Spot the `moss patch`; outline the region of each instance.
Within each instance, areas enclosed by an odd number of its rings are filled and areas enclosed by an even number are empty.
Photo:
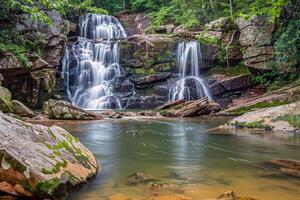
[[[55,174],[59,172],[61,168],[65,168],[67,165],[67,161],[65,160],[62,161],[64,162],[57,162],[52,169],[50,169],[42,168],[42,173],[47,174]]]
[[[300,114],[295,115],[287,114],[288,115],[284,115],[279,117],[274,120],[276,121],[286,121],[295,128],[300,129]]]
[[[42,182],[38,183],[37,188],[41,191],[49,195],[53,195],[54,191],[57,189],[60,184],[60,180],[56,177],[55,178]]]
[[[218,74],[222,74],[230,76],[235,76],[245,74],[245,75],[250,74],[251,74],[249,70],[243,63],[239,63],[239,64],[233,67],[227,67],[217,66],[213,68],[208,71],[208,75]]]
[[[246,107],[242,107],[228,112],[231,114],[236,115],[241,115],[248,112],[254,111],[255,109],[266,108],[274,107],[284,105],[289,103],[285,101],[273,101],[271,102],[260,102],[256,104]]]
[[[258,120],[260,121],[251,122],[247,123],[248,122],[241,122],[235,121],[230,124],[231,125],[232,125],[238,128],[250,128],[255,129],[253,128],[263,129],[269,131],[271,131],[273,128],[273,126],[266,124],[263,123],[266,121],[262,120]]]

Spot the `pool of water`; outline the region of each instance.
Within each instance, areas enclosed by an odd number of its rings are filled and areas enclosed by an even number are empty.
[[[220,193],[233,189],[238,195],[254,197],[261,200],[300,200],[300,180],[295,178],[282,175],[275,170],[262,165],[263,161],[279,158],[300,159],[300,135],[246,134],[241,133],[232,135],[217,134],[220,133],[208,134],[207,130],[223,123],[225,120],[206,120],[202,119],[176,120],[140,120],[131,119],[129,120],[108,120],[83,122],[65,121],[50,122],[64,128],[75,136],[94,153],[102,167],[101,171],[96,178],[69,196],[69,200],[92,200],[105,199],[112,194],[124,193],[136,199],[147,199],[155,193],[145,186],[126,186],[126,177],[135,172],[143,172],[159,178],[163,182],[176,184],[176,186],[159,192],[159,194],[170,193],[180,193],[197,200],[217,197]]]

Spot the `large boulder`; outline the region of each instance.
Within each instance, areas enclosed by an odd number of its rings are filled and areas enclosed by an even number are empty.
[[[21,102],[16,100],[12,100],[11,103],[14,113],[15,114],[22,117],[29,117],[31,118],[36,116],[36,114],[30,109],[22,103]]]
[[[81,184],[86,183],[88,179],[95,175],[98,167],[96,159],[93,154],[68,132],[57,126],[48,127],[40,125],[35,125],[12,118],[0,113],[0,154],[1,158],[0,179],[0,190],[11,195],[37,199],[59,199],[67,193],[71,189]]]
[[[65,101],[59,100],[50,99],[49,101],[45,102],[44,106],[43,107],[43,113],[47,115],[49,119],[59,119],[78,120],[87,120],[96,119],[97,117],[96,115],[90,112],[88,112],[80,108],[74,106],[70,103]]]

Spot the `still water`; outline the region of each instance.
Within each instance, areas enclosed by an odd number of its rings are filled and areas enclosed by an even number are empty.
[[[228,190],[234,190],[239,196],[250,196],[262,200],[300,200],[300,180],[295,178],[281,175],[275,170],[262,165],[263,161],[279,158],[300,159],[300,135],[243,134],[226,135],[213,132],[217,134],[208,134],[206,130],[215,127],[225,121],[196,119],[182,120],[137,120],[132,119],[128,120],[109,120],[82,122],[63,121],[51,122],[64,128],[75,136],[94,153],[102,167],[101,171],[95,179],[70,195],[67,199],[74,200],[94,200],[105,199],[112,194],[123,193],[137,199],[147,199],[154,193],[145,186],[126,186],[126,178],[134,172],[143,172],[159,178],[162,182],[173,183],[178,186],[164,190],[159,193],[177,193],[192,197],[197,200],[208,198],[216,198],[219,194]]]

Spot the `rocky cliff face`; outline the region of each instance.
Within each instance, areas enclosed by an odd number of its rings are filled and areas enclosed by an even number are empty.
[[[66,44],[67,23],[62,17],[58,11],[51,10],[53,11],[46,11],[46,13],[54,23],[50,26],[40,22],[35,21],[26,14],[17,14],[11,17],[11,21],[1,22],[1,26],[9,27],[10,31],[19,33],[27,39],[33,41],[42,38],[43,42],[42,47],[42,51],[40,56],[27,52],[26,54],[30,61],[25,68],[12,53],[8,52],[1,56],[0,63],[0,73],[2,74],[3,78],[2,84],[12,92],[13,98],[21,101],[32,107],[41,107],[44,100],[48,99],[52,95],[56,80],[56,72]]]

